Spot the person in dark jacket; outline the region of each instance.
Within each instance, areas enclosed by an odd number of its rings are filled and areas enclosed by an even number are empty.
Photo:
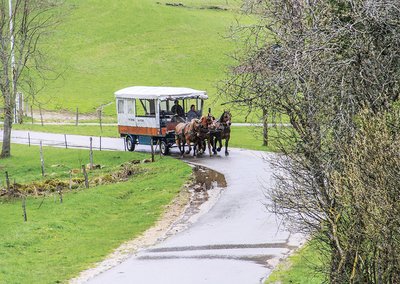
[[[184,117],[184,111],[182,107],[182,106],[179,105],[179,101],[177,100],[174,101],[174,106],[172,106],[171,111],[174,114],[176,114],[181,117]]]

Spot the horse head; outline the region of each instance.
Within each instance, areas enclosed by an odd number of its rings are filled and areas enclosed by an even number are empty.
[[[190,129],[195,132],[198,132],[200,129],[202,124],[201,119],[192,119],[192,121],[190,123]]]
[[[221,116],[221,118],[219,120],[221,123],[229,127],[230,127],[232,123],[231,122],[232,115],[231,114],[229,110],[225,110]]]

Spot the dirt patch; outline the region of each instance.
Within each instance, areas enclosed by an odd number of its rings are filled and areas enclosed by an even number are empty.
[[[95,265],[95,267],[82,272],[78,277],[70,280],[69,283],[83,283],[103,272],[119,264],[139,251],[162,241],[175,234],[184,230],[197,220],[201,215],[209,210],[215,203],[223,187],[226,187],[225,177],[221,174],[209,169],[198,166],[193,166],[193,173],[194,180],[192,184],[185,186],[174,200],[170,204],[166,206],[164,214],[156,224],[137,238],[123,244],[118,248],[103,261]]]
[[[67,122],[71,123],[75,123],[76,121],[76,113],[63,110],[64,111],[56,111],[42,110],[41,116],[42,115],[44,121],[58,122],[63,123]],[[79,121],[92,120],[98,120],[99,117],[97,113],[91,113],[83,114],[79,113],[78,116]],[[40,115],[40,111],[36,110],[33,110],[33,118],[40,121],[41,117]]]
[[[210,6],[204,6],[198,7],[192,6],[188,6],[180,2],[176,3],[166,2],[167,3],[156,2],[156,4],[168,6],[172,7],[176,7],[192,9],[208,10],[227,11],[228,11],[228,9],[224,7],[212,5]]]
[[[35,181],[27,184],[11,183],[9,187],[0,188],[0,197],[12,198],[16,198],[28,195],[38,196],[50,194],[54,192],[67,192],[71,189],[72,190],[80,189],[85,187],[85,179],[82,177],[72,177],[71,180],[49,179],[42,181]],[[143,160],[144,161],[135,160],[122,164],[118,170],[114,172],[96,176],[88,180],[90,187],[126,181],[133,176],[146,172],[143,168],[139,168],[137,165],[141,163],[148,163],[147,159]],[[82,170],[80,169],[71,169],[71,173],[76,175],[81,174]],[[95,165],[94,170],[89,170],[89,166],[86,167],[88,171],[95,171],[96,169],[100,169],[102,165]]]

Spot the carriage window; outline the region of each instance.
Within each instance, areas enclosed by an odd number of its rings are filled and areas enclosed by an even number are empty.
[[[185,113],[187,113],[189,111],[191,106],[194,105],[195,107],[195,109],[199,116],[201,116],[203,112],[203,104],[201,99],[197,98],[190,98],[185,100]]]
[[[127,102],[127,113],[130,114],[134,114],[134,109],[135,105],[134,104],[134,100],[132,99],[128,99]]]
[[[138,116],[155,117],[155,100],[139,99],[141,100],[136,100],[136,109],[137,113],[136,115]]]
[[[161,101],[160,104],[160,113],[168,114],[172,114],[172,112],[170,111],[173,104],[173,101],[169,100],[165,101]]]
[[[118,112],[119,114],[123,114],[124,112],[124,101],[122,100],[118,100]]]

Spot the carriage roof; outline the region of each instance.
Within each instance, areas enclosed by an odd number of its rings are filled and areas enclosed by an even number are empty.
[[[127,98],[150,99],[156,99],[165,100],[172,99],[170,100],[179,99],[185,99],[194,98],[207,99],[208,97],[205,91],[196,90],[188,88],[178,87],[157,87],[137,86],[133,86],[135,87],[130,87],[119,90],[115,93],[115,98]]]

